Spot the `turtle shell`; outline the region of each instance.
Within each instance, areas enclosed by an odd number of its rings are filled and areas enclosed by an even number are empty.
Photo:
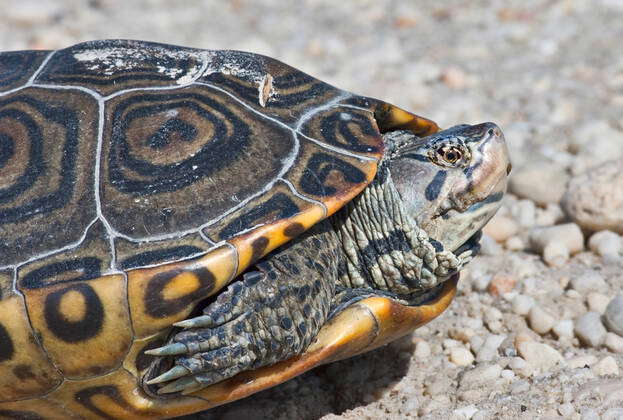
[[[59,51],[24,51],[0,53],[0,415],[8,417],[57,418],[160,418],[201,410],[274,385],[316,365],[370,349],[403,330],[396,325],[400,311],[408,329],[432,317],[451,299],[452,287],[430,308],[407,314],[386,298],[371,298],[347,309],[324,328],[314,345],[293,364],[287,362],[212,386],[194,395],[160,399],[142,392],[142,375],[152,360],[143,351],[163,344],[173,323],[189,317],[197,303],[220,290],[252,263],[339,209],[371,182],[383,152],[382,132],[402,128],[423,136],[439,130],[436,124],[386,103],[342,91],[269,57],[244,52],[199,50],[145,42],[112,40],[82,43]]]

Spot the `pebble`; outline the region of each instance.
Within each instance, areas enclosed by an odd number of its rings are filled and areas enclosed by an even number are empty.
[[[604,315],[604,320],[605,324],[609,331],[613,332],[619,335],[619,336],[623,336],[623,294],[618,294],[613,298],[607,306]]]
[[[614,353],[623,353],[623,337],[613,333],[608,332],[605,339],[604,343],[605,347],[609,350]]]
[[[542,254],[544,262],[550,267],[554,267],[555,268],[564,266],[568,261],[570,257],[570,253],[569,250],[565,244],[559,241],[553,241],[548,243],[543,250]]]
[[[607,410],[606,410],[601,418],[601,420],[619,420],[623,419],[623,408],[621,407],[614,407]]]
[[[591,368],[595,373],[600,376],[611,375],[619,375],[619,368],[617,363],[615,359],[611,356],[606,356]]]
[[[590,250],[604,258],[608,262],[618,261],[623,250],[623,238],[612,231],[604,230],[596,233],[591,236],[588,243]]]
[[[487,364],[478,366],[464,373],[460,381],[460,387],[469,389],[479,385],[487,383],[496,379],[501,375],[502,367],[496,364]]]
[[[489,334],[485,339],[483,345],[476,352],[476,362],[485,362],[492,361],[498,358],[498,348],[506,338],[506,335],[501,335]]]
[[[511,304],[512,306],[512,310],[515,314],[520,315],[527,315],[534,304],[534,299],[530,296],[522,294],[517,294],[513,299]]]
[[[573,338],[574,334],[574,325],[572,320],[566,319],[568,320],[562,320],[556,323],[552,328],[553,331],[557,338],[562,339],[569,339]]]
[[[582,295],[586,296],[591,292],[597,292],[607,290],[607,284],[602,276],[599,272],[591,270],[583,272],[576,276],[570,278],[569,286],[574,290],[575,290]]]
[[[571,134],[569,140],[569,148],[571,152],[577,155],[590,157],[590,160],[595,163],[603,163],[608,160],[623,156],[623,151],[620,145],[623,144],[623,133],[611,127],[607,121],[603,120],[593,120],[577,127]]]
[[[466,85],[468,80],[466,75],[464,71],[457,67],[448,67],[441,72],[440,78],[443,83],[452,89],[463,89]]]
[[[604,313],[610,301],[609,297],[603,294],[596,292],[590,292],[587,296],[587,302],[589,310],[592,311],[598,312],[602,314]]]
[[[501,215],[498,212],[487,224],[483,229],[483,233],[500,243],[504,242],[519,231],[519,226],[513,219],[507,216]]]
[[[591,347],[597,347],[603,344],[607,332],[602,323],[600,314],[597,312],[588,312],[575,320],[575,324],[574,331],[579,340],[585,345]]]
[[[506,240],[506,241],[504,245],[506,249],[510,250],[511,251],[521,251],[525,249],[525,244],[522,238],[518,236],[513,236]]]
[[[592,408],[582,408],[581,411],[581,420],[601,420],[601,418],[596,410]]]
[[[532,250],[542,254],[546,246],[553,242],[559,242],[565,245],[566,248],[570,254],[578,253],[584,249],[584,238],[579,226],[573,223],[568,223],[554,226],[542,227],[537,227],[532,229],[529,234],[530,244]]]
[[[491,295],[495,296],[499,296],[511,292],[514,288],[517,282],[517,280],[514,276],[506,274],[495,274],[492,278],[488,286],[488,291]]]
[[[528,315],[528,319],[531,329],[541,335],[548,333],[553,327],[555,322],[555,318],[542,309],[540,306],[534,305],[531,309]]]
[[[518,394],[523,393],[529,391],[530,387],[530,383],[528,381],[524,380],[517,380],[512,383],[510,387],[510,393],[513,394]]]
[[[546,344],[535,342],[521,342],[517,347],[518,352],[522,358],[526,361],[528,365],[541,372],[548,372],[559,363],[563,361],[563,357],[557,350]]]
[[[478,410],[474,405],[471,405],[457,409],[454,410],[453,413],[457,418],[462,419],[472,419],[474,415]]]
[[[458,366],[467,366],[471,365],[474,361],[474,357],[472,353],[467,349],[463,347],[456,347],[451,349],[450,354],[450,361]]]
[[[563,208],[566,213],[573,221],[586,230],[593,231],[610,230],[623,235],[623,161],[611,161],[595,167],[582,174],[573,177],[570,181],[566,192],[561,202]]]
[[[591,355],[581,355],[583,356],[578,356],[571,358],[566,361],[567,367],[571,369],[585,368],[594,365],[598,360],[595,356]]]
[[[496,242],[493,238],[485,234],[484,233],[480,241],[480,253],[483,255],[494,256],[499,255],[503,253],[503,249],[501,245]]]
[[[425,360],[429,358],[431,354],[431,352],[430,345],[425,341],[417,341],[414,353],[416,359],[421,360]]]
[[[572,415],[576,413],[575,409],[572,404],[568,403],[566,403],[560,405],[557,410],[559,414],[566,418],[568,418]]]
[[[471,350],[477,353],[480,348],[481,348],[484,343],[485,339],[482,336],[478,335],[474,335],[469,341]]]
[[[565,168],[552,162],[531,162],[524,166],[515,170],[509,180],[509,190],[520,198],[528,199],[538,204],[543,206],[549,203],[558,203],[561,199],[566,190],[566,185],[568,181],[568,176]]]
[[[535,225],[542,226],[551,226],[556,224],[564,220],[564,213],[561,208],[559,204],[555,203],[548,203],[544,209],[537,209]]]
[[[515,204],[511,209],[511,213],[519,225],[524,228],[531,228],[535,225],[536,221],[536,207],[535,203],[529,200],[518,200]]]

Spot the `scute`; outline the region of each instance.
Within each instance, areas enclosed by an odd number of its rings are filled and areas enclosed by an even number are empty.
[[[0,53],[0,272],[0,415],[68,418],[73,415],[129,418],[178,416],[235,398],[247,389],[238,382],[232,394],[220,385],[205,391],[213,400],[179,397],[173,400],[157,400],[142,392],[141,374],[150,361],[142,352],[164,341],[173,322],[187,318],[198,302],[220,290],[255,261],[341,208],[371,182],[383,152],[382,132],[391,127],[405,127],[423,135],[438,130],[434,123],[374,99],[360,97],[333,87],[276,60],[259,55],[234,51],[209,51],[136,41],[111,40],[82,43],[57,52],[25,51]],[[291,372],[281,364],[271,371],[274,379],[283,382]],[[351,319],[352,328],[365,331],[370,319]],[[344,357],[357,346],[342,341]],[[257,381],[255,391],[275,383]]]

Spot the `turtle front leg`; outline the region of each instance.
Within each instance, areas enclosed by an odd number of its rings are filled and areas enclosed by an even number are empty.
[[[180,322],[176,325],[187,329],[176,334],[167,346],[146,352],[153,355],[167,357],[174,356],[175,367],[145,383],[149,384],[166,383],[157,393],[192,392],[233,376],[240,372],[270,365],[303,352],[309,345],[327,319],[335,291],[335,280],[337,273],[337,258],[331,250],[314,250],[303,240],[275,254],[269,255],[267,260],[256,265],[255,270],[246,273],[233,283],[211,304],[205,308],[202,316]]]

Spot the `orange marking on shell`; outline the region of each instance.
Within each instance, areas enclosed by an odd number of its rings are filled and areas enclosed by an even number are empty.
[[[238,249],[238,268],[236,275],[240,274],[246,270],[248,266],[271,251],[292,239],[293,227],[299,234],[308,229],[319,221],[326,217],[324,209],[315,205],[311,205],[306,210],[288,219],[282,220],[275,223],[260,226],[245,234],[230,239],[229,242]]]
[[[44,394],[56,386],[62,379],[45,355],[43,351],[36,343],[28,318],[22,297],[18,295],[13,295],[0,300],[0,325],[2,332],[8,336],[3,338],[2,346],[5,350],[2,355],[2,360],[0,364],[0,400],[24,398]],[[11,350],[9,355],[7,350]]]
[[[394,130],[408,130],[421,137],[425,137],[439,131],[438,125],[433,121],[409,112],[394,105],[385,103],[381,103],[374,114],[381,132],[386,132]]]
[[[50,285],[44,288],[22,290],[29,310],[30,319],[34,329],[42,334],[45,350],[66,378],[79,379],[102,374],[120,366],[132,341],[129,314],[127,306],[125,280],[122,275],[108,275],[86,281],[79,281]]]
[[[136,337],[141,338],[149,336],[170,328],[173,323],[186,319],[193,310],[196,303],[217,292],[232,280],[237,263],[236,253],[230,246],[224,245],[210,251],[205,255],[199,258],[153,267],[136,269],[128,271],[128,292],[132,322]]]

